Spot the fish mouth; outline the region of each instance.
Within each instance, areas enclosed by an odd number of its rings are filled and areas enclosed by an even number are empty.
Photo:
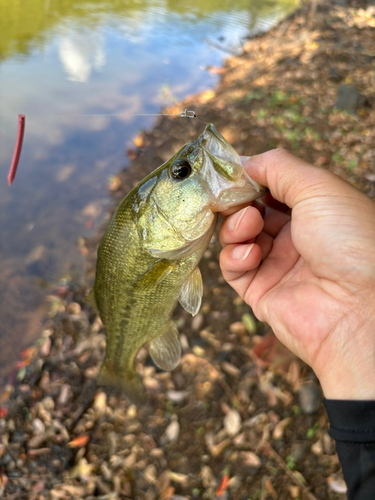
[[[261,186],[251,179],[245,171],[243,171],[241,178],[236,182],[228,186],[227,183],[223,183],[224,185],[216,191],[214,200],[210,208],[213,212],[219,212],[224,211],[231,207],[251,202],[268,194],[269,190]]]

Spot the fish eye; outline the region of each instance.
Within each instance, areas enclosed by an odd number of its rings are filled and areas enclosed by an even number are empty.
[[[181,180],[186,178],[191,174],[192,170],[192,169],[189,163],[185,160],[178,160],[172,165],[171,174],[174,179],[176,179]]]

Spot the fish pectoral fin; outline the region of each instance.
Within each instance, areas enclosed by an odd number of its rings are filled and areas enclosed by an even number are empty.
[[[212,234],[216,224],[217,218],[210,212],[213,218],[209,225],[206,229],[201,236],[191,241],[186,241],[185,244],[177,248],[166,250],[161,250],[149,248],[148,252],[155,258],[173,260],[175,260],[183,258],[193,254],[195,252],[200,248],[207,246],[212,236]]]
[[[98,309],[96,302],[94,291],[94,288],[92,288],[83,301],[95,309]]]
[[[146,393],[140,377],[138,373],[134,371],[129,371],[121,373],[121,370],[117,370],[111,367],[107,360],[105,359],[101,367],[98,379],[98,384],[105,385],[115,386],[123,390],[125,394],[130,401],[138,406],[143,406],[146,402]]]
[[[182,286],[179,298],[180,303],[184,309],[194,316],[198,313],[201,305],[203,292],[203,283],[201,273],[198,266],[193,271],[189,276]]]
[[[153,290],[158,284],[162,281],[174,270],[177,265],[177,262],[171,261],[164,259],[159,259],[147,269],[143,275],[139,278],[135,284],[134,289],[136,291],[142,291],[144,292]]]
[[[149,344],[149,353],[155,364],[162,369],[169,371],[174,369],[178,365],[181,355],[181,346],[178,337],[177,329],[171,320],[161,335],[152,340]]]

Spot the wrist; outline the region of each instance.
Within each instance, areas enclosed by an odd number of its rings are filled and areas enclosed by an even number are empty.
[[[375,355],[372,359],[368,359],[364,356],[354,355],[347,363],[341,359],[339,365],[333,365],[326,368],[321,376],[317,375],[320,381],[325,398],[329,399],[344,400],[375,400]]]

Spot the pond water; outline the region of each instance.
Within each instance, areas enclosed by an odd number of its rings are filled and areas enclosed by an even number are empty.
[[[110,201],[106,187],[109,177],[127,165],[126,151],[139,129],[152,126],[156,117],[136,115],[160,112],[161,107],[193,93],[213,87],[219,77],[210,75],[206,67],[220,65],[228,53],[213,47],[221,44],[231,52],[239,51],[243,40],[251,34],[267,28],[295,7],[296,0],[194,0],[188,3],[177,0],[133,0],[121,2],[117,0],[35,0],[0,0],[0,319],[0,384],[25,347],[40,333],[46,306],[44,298],[53,283],[79,279],[83,272],[83,259],[76,241],[96,230],[103,219]],[[13,151],[19,113],[26,114],[26,132],[18,173],[14,183],[9,189],[6,179]]]

